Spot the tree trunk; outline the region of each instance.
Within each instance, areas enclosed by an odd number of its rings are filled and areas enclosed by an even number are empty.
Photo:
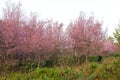
[[[38,69],[40,67],[40,63],[41,59],[39,58],[41,58],[41,54],[40,54],[37,52],[36,51],[37,55],[36,53],[38,60],[38,67],[37,65]]]
[[[56,52],[53,56],[54,60],[53,58],[53,66],[55,69],[56,64],[56,60],[57,54]]]
[[[78,58],[78,67],[80,63],[80,61],[79,56]]]
[[[88,61],[89,49],[86,54],[86,58],[85,69],[86,80],[88,80],[88,67],[87,69],[88,65]]]
[[[40,55],[38,58],[38,69],[40,66]]]
[[[64,64],[63,60],[63,56],[61,54],[60,61],[61,61],[60,65],[62,68]]]
[[[88,53],[86,53],[86,65],[88,62]]]

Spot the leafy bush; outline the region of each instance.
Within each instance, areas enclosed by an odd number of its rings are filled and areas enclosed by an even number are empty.
[[[91,80],[95,79],[102,80],[119,80],[120,78],[120,73],[119,75],[120,71],[120,58],[117,58],[112,57],[105,59],[103,63],[98,66],[91,75],[93,79]],[[92,70],[92,69],[93,68],[89,69]],[[93,77],[93,75],[94,75],[94,76]]]
[[[90,62],[97,62],[98,56],[90,56],[89,59]]]

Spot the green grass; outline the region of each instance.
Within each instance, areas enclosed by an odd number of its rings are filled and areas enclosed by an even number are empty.
[[[71,67],[66,67],[68,68],[38,68],[33,71],[32,71],[28,73],[23,73],[23,74],[18,72],[12,73],[7,73],[7,74],[2,76],[0,80],[76,80],[81,78],[82,80],[83,75],[82,77],[82,72],[80,70],[69,68]]]

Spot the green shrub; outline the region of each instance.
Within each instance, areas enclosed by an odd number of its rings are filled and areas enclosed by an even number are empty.
[[[89,58],[89,62],[97,62],[98,56],[90,56]]]
[[[99,66],[96,68],[92,74],[92,75],[96,75],[94,77],[95,79],[106,80],[119,80],[120,78],[120,73],[119,75],[120,71],[120,58],[114,58],[113,57],[105,59],[103,63]],[[106,61],[105,62],[105,60],[106,60]]]
[[[71,67],[68,67],[64,68],[36,68],[35,70],[28,73],[22,73],[24,74],[20,73],[15,72],[17,73],[9,73],[6,75],[0,78],[0,80],[75,80],[83,78],[83,75],[81,71],[79,70],[69,68]]]

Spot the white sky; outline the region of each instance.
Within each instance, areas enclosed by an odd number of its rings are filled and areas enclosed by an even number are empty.
[[[108,34],[111,35],[112,35],[115,28],[118,24],[120,19],[120,9],[119,11],[120,5],[119,0],[12,0],[10,1],[16,2],[20,1],[22,4],[23,9],[24,7],[25,12],[29,13],[29,12],[33,11],[31,12],[36,12],[38,13],[40,18],[44,19],[49,18],[47,19],[59,20],[57,21],[62,22],[66,25],[64,26],[67,26],[71,20],[76,20],[80,13],[80,11],[82,11],[89,14],[92,13],[100,20],[103,20],[103,28],[109,27],[108,28]],[[0,11],[5,4],[5,1],[9,1],[7,0],[0,0]],[[1,16],[1,12],[0,14]]]

